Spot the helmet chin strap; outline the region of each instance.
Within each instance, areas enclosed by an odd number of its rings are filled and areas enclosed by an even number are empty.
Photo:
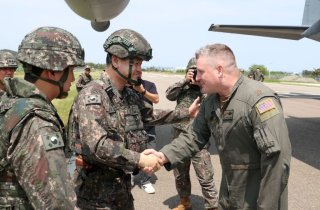
[[[132,69],[134,62],[133,58],[132,60],[131,58],[129,61],[129,70],[128,77],[124,76],[118,69],[119,68],[116,68],[111,62],[111,65],[114,71],[118,73],[117,74],[127,81],[128,83],[128,84],[132,85],[136,85],[139,84],[139,81],[131,79],[132,73]]]
[[[68,96],[68,92],[64,92],[63,90],[64,84],[66,81],[67,80],[70,68],[68,66],[63,72],[63,74],[59,81],[56,81],[44,78],[33,73],[30,69],[26,68],[25,69],[25,73],[30,75],[36,78],[58,86],[60,91],[59,90],[59,95],[57,97],[58,99],[62,99],[67,97]]]

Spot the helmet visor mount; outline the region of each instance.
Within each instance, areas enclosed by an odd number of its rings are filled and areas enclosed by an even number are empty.
[[[146,52],[140,52],[131,42],[124,38],[120,36],[115,36],[110,39],[109,39],[105,42],[104,47],[106,51],[121,58],[128,58],[132,59],[137,58],[141,58],[142,60],[149,61],[151,58],[152,60],[152,49],[149,45],[148,48],[144,51]],[[114,51],[109,49],[118,45],[123,49],[127,52],[111,52]]]

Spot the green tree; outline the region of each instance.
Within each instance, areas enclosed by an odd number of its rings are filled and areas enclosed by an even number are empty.
[[[315,78],[320,78],[320,68],[316,69],[314,69],[313,73],[312,71],[312,76]]]

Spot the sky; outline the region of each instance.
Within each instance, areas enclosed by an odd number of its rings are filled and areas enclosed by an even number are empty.
[[[298,41],[214,32],[207,31],[211,24],[243,24],[266,25],[301,25],[305,0],[192,0],[131,0],[125,10],[118,16],[111,20],[111,27],[106,32],[96,32],[91,28],[90,21],[82,18],[73,12],[63,0],[1,0],[0,26],[1,30],[0,49],[6,49],[17,50],[24,36],[40,26],[53,26],[62,28],[74,34],[79,40],[85,50],[85,62],[105,63],[106,54],[102,46],[108,36],[117,29],[128,28],[132,29],[143,35],[149,42],[153,50],[153,59],[143,63],[143,67],[185,68],[189,59],[193,56],[197,49],[208,44],[221,43],[228,45],[233,51],[236,57],[239,68],[248,69],[252,64],[263,65],[270,71],[279,71],[299,73],[304,70],[312,70],[320,67],[320,60],[317,52],[320,48],[320,43],[306,38]]]

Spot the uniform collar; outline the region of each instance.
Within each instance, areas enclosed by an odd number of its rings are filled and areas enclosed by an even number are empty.
[[[40,91],[35,85],[23,79],[17,78],[4,78],[3,81],[5,85],[7,94],[10,96],[14,97],[29,98],[40,98],[46,100],[44,101],[49,101],[47,97],[42,93]]]

